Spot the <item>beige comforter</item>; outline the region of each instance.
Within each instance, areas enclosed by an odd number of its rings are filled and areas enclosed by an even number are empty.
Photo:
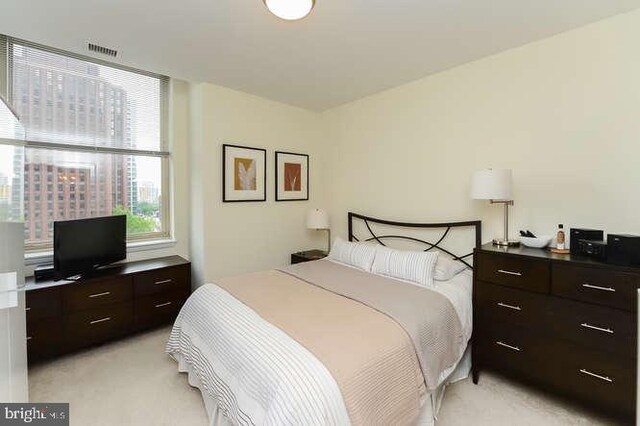
[[[325,260],[300,264],[278,271],[261,272],[222,279],[216,283],[252,309],[268,322],[276,326],[314,354],[331,373],[340,389],[352,424],[408,424],[418,416],[422,394],[437,387],[440,373],[458,360],[464,349],[462,327],[453,307],[447,298],[434,291],[367,273]]]

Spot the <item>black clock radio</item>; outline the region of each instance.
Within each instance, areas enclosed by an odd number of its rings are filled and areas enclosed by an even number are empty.
[[[604,233],[602,230],[588,229],[574,228],[570,228],[570,239],[569,241],[571,254],[586,254],[580,252],[580,240],[600,241],[604,240]]]
[[[601,260],[606,260],[607,256],[607,242],[603,240],[588,240],[582,239],[577,242],[576,247],[577,247],[576,252],[571,253],[585,256]],[[573,242],[572,245],[573,248]]]

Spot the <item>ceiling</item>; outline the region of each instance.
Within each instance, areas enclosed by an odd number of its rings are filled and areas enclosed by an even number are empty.
[[[639,0],[317,0],[315,8],[307,18],[294,22],[283,21],[271,15],[260,0],[57,0],[53,8],[50,0],[1,0],[0,5],[0,33],[88,55],[85,45],[88,41],[119,50],[117,62],[191,81],[206,81],[313,110],[324,110],[445,69],[639,7]]]

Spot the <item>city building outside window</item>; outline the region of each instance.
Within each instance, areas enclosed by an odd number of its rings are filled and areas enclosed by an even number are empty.
[[[155,240],[169,237],[170,222],[168,173],[170,156],[165,141],[168,78],[161,76],[63,52],[0,35],[0,62],[7,71],[0,74],[0,90],[24,127],[24,162],[14,160],[5,155],[0,160],[0,216],[4,200],[12,200],[12,185],[21,184],[24,190],[23,201],[5,204],[22,207],[25,224],[25,240],[27,251],[44,251],[52,249],[53,222],[118,214],[127,215],[128,241]],[[23,174],[22,182],[16,184],[8,177],[18,175],[20,170]],[[2,144],[11,145],[11,138],[4,138]]]

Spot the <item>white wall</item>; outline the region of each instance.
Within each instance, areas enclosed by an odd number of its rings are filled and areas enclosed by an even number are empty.
[[[335,233],[346,236],[346,212],[350,210],[391,218],[428,221],[446,219],[482,218],[485,222],[483,240],[501,235],[502,210],[485,202],[468,199],[469,179],[474,170],[486,167],[513,168],[515,184],[515,204],[512,229],[528,228],[540,234],[552,234],[557,225],[600,227],[612,232],[639,232],[640,192],[637,187],[640,175],[640,11],[635,11],[474,62],[325,112],[323,118],[330,147],[326,171]]]
[[[226,275],[286,265],[291,251],[325,247],[324,234],[304,229],[304,217],[308,208],[330,206],[333,236],[346,236],[346,213],[350,210],[388,218],[426,221],[483,218],[485,241],[501,234],[501,209],[485,202],[469,200],[468,189],[471,172],[484,167],[506,167],[514,170],[516,204],[512,216],[512,232],[524,227],[538,233],[553,233],[556,225],[601,227],[611,232],[640,232],[635,212],[640,208],[640,192],[634,187],[640,178],[640,11],[635,11],[449,70],[319,114],[214,85],[172,81],[170,131],[173,156],[173,210],[175,245],[164,249],[132,253],[131,260],[179,253],[193,261],[195,285]],[[221,203],[221,155],[223,142],[268,149],[267,203]],[[274,150],[283,150],[310,154],[311,185],[309,202],[274,202]]]
[[[190,90],[191,126],[191,194],[192,210],[191,219],[192,259],[194,263],[194,281],[197,285],[222,276],[271,268],[288,263],[291,252],[304,249],[325,247],[326,235],[305,229],[305,216],[308,208],[326,205],[322,175],[325,147],[321,132],[319,114],[214,85],[202,83],[193,85]],[[222,203],[222,147],[224,143],[243,145],[267,149],[267,202]],[[274,166],[276,150],[310,154],[310,201],[274,202]]]

